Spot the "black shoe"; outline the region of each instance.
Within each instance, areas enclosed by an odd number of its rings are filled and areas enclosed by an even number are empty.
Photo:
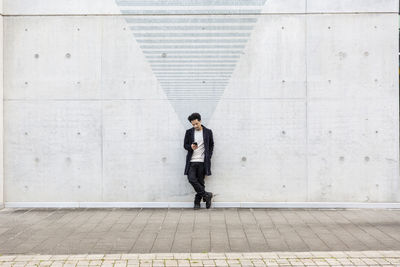
[[[208,210],[211,206],[212,201],[211,200],[213,196],[214,195],[210,192],[206,192],[208,193],[204,196],[206,203],[206,207]]]
[[[194,210],[196,210],[200,209],[200,203],[195,203],[194,206]]]
[[[203,202],[206,202],[207,193],[208,194],[211,192],[205,192],[205,193],[202,198]]]

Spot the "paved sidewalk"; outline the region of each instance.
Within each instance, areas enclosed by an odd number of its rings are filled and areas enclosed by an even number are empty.
[[[0,266],[62,266],[66,267],[73,266],[130,266],[134,267],[143,266],[230,266],[241,266],[245,267],[256,266],[400,266],[400,251],[365,251],[361,252],[351,251],[347,252],[337,251],[329,252],[296,252],[240,253],[164,253],[142,254],[107,254],[53,255],[22,255],[0,256]]]
[[[320,209],[247,209],[227,208],[192,210],[194,209],[72,209],[7,209],[0,210],[0,254],[48,254],[52,255],[79,254],[150,253],[176,253],[229,252],[318,251],[333,251],[400,250],[400,210],[374,209],[348,209],[344,210]]]

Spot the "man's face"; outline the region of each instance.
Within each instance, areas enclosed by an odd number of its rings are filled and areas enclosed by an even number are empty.
[[[195,129],[196,130],[200,130],[201,128],[201,119],[200,121],[197,119],[193,120],[192,119],[191,123]]]

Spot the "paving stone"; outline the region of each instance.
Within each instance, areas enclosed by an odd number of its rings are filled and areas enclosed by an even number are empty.
[[[191,253],[190,256],[190,258],[195,259],[207,259],[209,258],[207,253]]]
[[[225,253],[215,253],[212,252],[208,253],[208,258],[211,259],[226,259],[227,257]]]
[[[219,259],[215,259],[214,261],[217,267],[218,266],[228,266],[227,260]]]
[[[166,261],[165,259],[165,266],[178,266],[178,261],[176,260],[167,259]]]
[[[234,253],[230,252],[232,253],[225,253],[226,259],[231,259],[244,258],[243,255],[243,253]]]
[[[176,260],[178,261],[178,266],[190,266],[190,262],[189,260],[181,259]]]

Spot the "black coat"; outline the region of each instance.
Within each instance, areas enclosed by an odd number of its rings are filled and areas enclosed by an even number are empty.
[[[211,159],[213,152],[214,145],[213,134],[212,130],[202,125],[203,131],[203,136],[205,151],[204,159],[205,175],[209,176],[209,175],[213,174],[211,172]],[[186,162],[184,174],[187,175],[189,170],[190,161],[193,153],[193,148],[192,150],[191,145],[194,141],[194,134],[195,128],[193,127],[191,128],[186,130],[184,141],[184,147],[188,152],[186,158]]]

